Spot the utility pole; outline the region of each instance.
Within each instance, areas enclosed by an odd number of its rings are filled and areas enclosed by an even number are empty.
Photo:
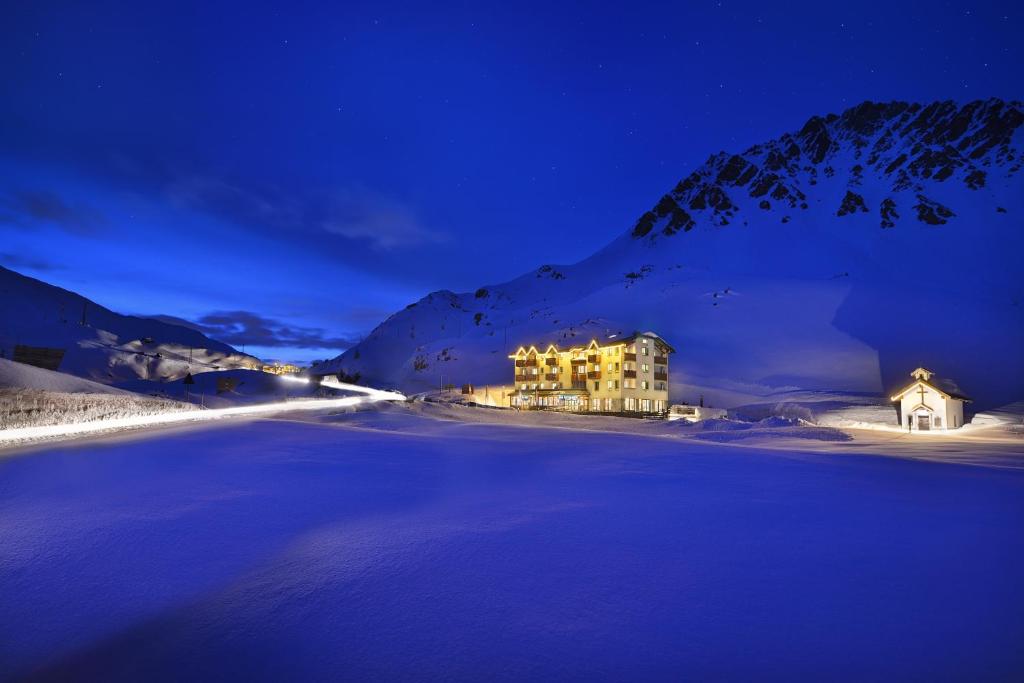
[[[194,384],[194,380],[191,373],[187,373],[183,381],[185,392],[185,401],[189,403],[189,392],[190,386]]]

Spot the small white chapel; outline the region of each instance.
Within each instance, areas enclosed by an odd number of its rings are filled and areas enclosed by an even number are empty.
[[[957,429],[963,426],[963,405],[972,399],[944,388],[940,388],[941,384],[930,370],[919,367],[910,374],[916,380],[891,397],[891,401],[900,401],[901,426],[909,431],[928,431]]]

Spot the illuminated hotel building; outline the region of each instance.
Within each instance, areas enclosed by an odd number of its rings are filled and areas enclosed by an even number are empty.
[[[625,337],[614,337],[601,341],[593,340],[587,345],[562,350],[552,344],[542,351],[535,346],[521,347],[509,358],[514,361],[515,390],[510,397],[512,407],[597,412],[660,413],[668,410],[668,355],[676,350],[654,332],[644,332]]]

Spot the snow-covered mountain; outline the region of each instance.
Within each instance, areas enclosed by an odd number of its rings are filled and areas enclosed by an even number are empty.
[[[67,349],[59,370],[107,384],[134,379],[178,379],[190,371],[196,373],[218,369],[247,367],[260,363],[256,358],[238,352],[229,345],[213,340],[193,329],[152,319],[122,315],[111,311],[77,294],[0,267],[0,349],[7,358],[11,358],[16,344]]]
[[[382,322],[364,341],[314,371],[358,373],[364,381],[416,390],[448,383],[508,383],[513,372],[505,355],[522,344],[578,344],[594,335],[654,329],[678,348],[671,361],[671,398],[694,399],[700,392],[724,405],[785,391],[816,390],[879,393],[903,382],[908,371],[922,364],[953,379],[984,408],[1024,396],[1024,185],[1021,174],[1023,104],[993,99],[962,104],[863,103],[838,115],[813,116],[800,129],[737,154],[715,153],[662,197],[618,238],[578,264],[543,266],[512,281],[466,293],[434,292]]]

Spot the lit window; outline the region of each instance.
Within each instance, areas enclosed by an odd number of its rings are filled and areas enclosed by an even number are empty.
[[[612,390],[613,388],[613,381],[611,380],[607,380],[607,388],[608,390]]]
[[[645,346],[641,348],[642,354],[643,355],[649,355],[649,351],[647,347]]]
[[[649,365],[645,363],[643,363],[642,366],[642,371],[645,373],[649,372]]]
[[[641,388],[646,391],[649,387],[649,385],[648,381],[644,380],[641,383]]]

